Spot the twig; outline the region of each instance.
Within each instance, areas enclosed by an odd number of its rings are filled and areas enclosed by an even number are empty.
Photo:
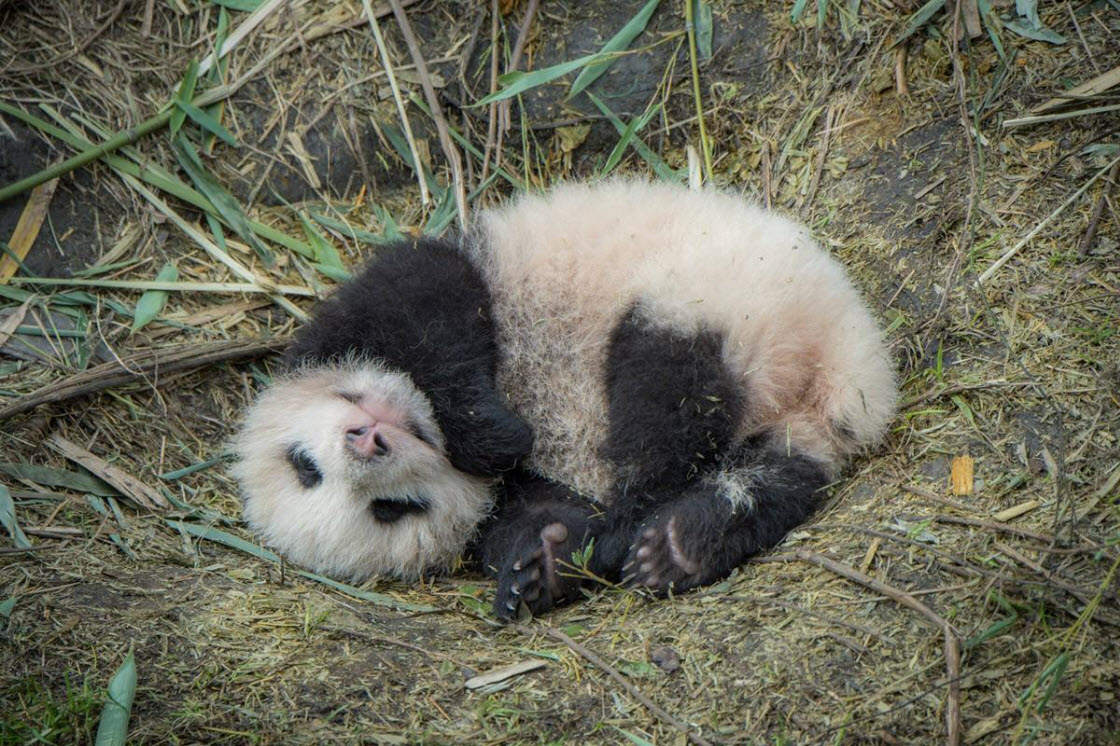
[[[1120,160],[1116,160],[1113,164],[1105,183],[1102,187],[1102,191],[1092,214],[1089,225],[1079,247],[1079,256],[1085,257],[1095,241],[1097,228],[1102,215],[1108,193],[1111,187],[1115,185],[1120,174]]]
[[[490,87],[489,94],[494,94],[497,90],[498,66],[499,59],[498,52],[498,43],[499,11],[498,0],[491,0],[491,35],[490,58]],[[497,118],[497,110],[498,102],[492,102],[489,107],[489,118],[486,143],[484,147],[480,180],[480,184],[485,184],[489,170],[490,156],[496,142]]]
[[[902,485],[901,489],[906,492],[923,498],[961,511],[967,513],[977,513],[975,509],[961,503],[945,498],[939,496],[919,488],[907,485]]]
[[[946,743],[950,746],[957,746],[960,742],[960,647],[956,632],[946,620],[909,594],[862,573],[855,569],[808,550],[800,549],[795,552],[799,559],[821,567],[886,596],[918,613],[943,631],[947,676],[949,682],[946,711]]]
[[[256,8],[234,31],[230,33],[216,54],[209,55],[200,63],[198,72],[200,76],[208,72],[211,66],[230,52],[259,25],[282,6],[286,5],[287,0],[268,0]]]
[[[1120,155],[1090,178],[1080,189],[1079,189],[1049,215],[1045,218],[1020,241],[1005,253],[977,279],[976,284],[981,285],[993,276],[999,269],[1025,246],[1040,232],[1062,212],[1082,195],[1099,179],[1111,170],[1120,160]]]
[[[523,625],[516,627],[521,633],[534,636],[539,632],[543,632],[566,645],[576,653],[603,671],[655,716],[686,735],[689,741],[700,746],[711,746],[710,742],[699,735],[689,726],[661,708],[627,680],[614,668],[588,649],[558,629],[547,627],[532,628]]]
[[[362,0],[362,4],[372,30],[401,120],[406,140],[412,156],[420,190],[421,201],[424,206],[428,205],[431,200],[424,173],[423,163],[420,157],[397,81],[384,39],[381,32],[369,0]]]
[[[908,42],[904,42],[895,49],[895,71],[896,92],[899,97],[905,97],[909,96],[909,91],[906,79],[906,62],[908,47]]]
[[[153,22],[155,0],[146,0],[144,12],[140,32],[142,36],[146,38],[150,36]]]
[[[713,177],[713,171],[710,144],[707,135],[701,94],[697,53],[695,26],[693,16],[693,0],[686,0],[685,4],[686,28],[688,40],[694,98],[697,114],[700,143],[704,161],[707,181],[711,181]]]
[[[1001,380],[992,380],[974,384],[958,384],[946,387],[934,388],[903,401],[900,405],[900,410],[906,410],[918,404],[964,392],[1003,387],[1026,387],[1033,386],[1034,382],[1012,382]]]
[[[211,342],[153,349],[131,354],[118,361],[107,362],[48,385],[22,397],[0,409],[0,422],[46,403],[62,402],[99,391],[147,379],[148,374],[158,375],[201,368],[221,362],[231,362],[254,358],[276,352],[286,346],[288,340],[281,338],[259,340]]]
[[[462,162],[460,153],[451,139],[448,126],[440,103],[433,87],[425,59],[422,55],[416,36],[399,0],[389,0],[399,26],[418,74],[432,117],[435,122],[441,146],[451,168],[456,203],[461,227],[465,229],[467,225],[467,200],[462,171]]]
[[[804,204],[801,209],[801,215],[806,216],[817,192],[829,151],[831,135],[835,121],[842,115],[832,105],[826,112],[818,162],[814,171]]]

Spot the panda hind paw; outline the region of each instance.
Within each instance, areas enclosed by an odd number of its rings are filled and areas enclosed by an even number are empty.
[[[555,520],[537,531],[528,531],[514,542],[498,575],[494,609],[495,616],[505,621],[517,621],[524,613],[522,605],[533,615],[538,615],[578,593],[579,579],[562,575],[563,569],[560,564],[572,553],[572,534],[564,523]]]

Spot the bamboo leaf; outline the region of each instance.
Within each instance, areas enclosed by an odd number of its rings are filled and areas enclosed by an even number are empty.
[[[697,46],[701,59],[710,60],[713,55],[713,15],[710,3],[706,0],[698,0],[697,9],[695,16]]]
[[[58,487],[77,492],[90,493],[102,496],[114,496],[118,494],[116,490],[104,482],[86,473],[69,471],[65,470],[19,463],[0,463],[0,472],[11,476],[28,480],[44,486]]]
[[[817,27],[818,30],[823,29],[827,14],[828,6],[828,0],[818,0]]]
[[[1029,39],[1047,42],[1056,45],[1061,45],[1067,43],[1067,39],[1051,29],[1044,27],[1035,28],[1029,25],[1016,20],[1011,20],[1004,23],[1005,28],[1021,36]]]
[[[136,306],[133,316],[132,331],[136,332],[152,321],[162,310],[169,296],[168,291],[156,290],[148,290],[143,293]],[[158,282],[174,282],[178,280],[179,274],[177,267],[171,262],[167,262],[154,279]]]
[[[7,530],[12,537],[16,547],[23,549],[29,549],[32,545],[18,524],[16,517],[14,502],[7,487],[0,483],[0,522]]]
[[[908,38],[928,23],[931,18],[945,5],[945,0],[930,0],[911,16],[904,31],[895,41],[891,46],[896,46]]]
[[[795,0],[791,13],[791,20],[794,24],[801,18],[808,4],[808,0]]]
[[[309,243],[312,248],[316,265],[329,268],[333,271],[340,272],[344,276],[349,276],[336,249],[318,230],[302,211],[298,215]],[[335,276],[328,273],[328,276]]]
[[[576,96],[605,72],[613,62],[616,53],[626,50],[636,37],[642,33],[653,13],[658,7],[660,0],[649,0],[600,50],[599,55],[609,55],[606,61],[587,66],[580,74],[572,85],[568,95],[569,98]]]
[[[12,597],[0,602],[0,615],[6,619],[10,618],[11,614],[14,609],[16,602],[16,597]]]
[[[216,542],[266,561],[279,564],[283,561],[277,554],[231,534],[216,528],[176,520],[166,519],[169,525],[194,537]],[[297,570],[299,575],[328,586],[354,597],[377,604],[408,611],[438,611],[438,607],[402,602],[390,596],[367,591],[307,571]]]
[[[643,159],[651,166],[662,180],[679,183],[683,181],[686,176],[681,172],[675,171],[671,168],[635,134],[631,136],[630,143]],[[627,126],[595,95],[588,91],[588,97],[612,124],[621,136],[625,133]]]
[[[191,59],[186,72],[174,99],[174,103],[189,102],[193,99],[199,66],[197,60]],[[182,108],[172,109],[170,117],[170,126],[171,136],[175,137],[185,121],[186,113]]]
[[[263,4],[264,0],[208,0],[213,4],[238,11],[247,12],[255,11]]]
[[[236,138],[212,116],[202,109],[189,102],[176,100],[174,105],[189,117],[204,130],[215,135],[231,146],[238,146]]]
[[[221,57],[220,52],[228,36],[230,24],[230,15],[226,8],[222,7],[219,11],[217,27],[215,34],[211,59],[211,66],[207,74],[207,80],[213,85],[217,85],[223,82],[229,63],[229,56]],[[225,101],[221,100],[205,108],[206,112],[216,120],[220,122],[225,108]],[[202,144],[204,152],[211,154],[217,137],[214,133],[204,133]]]
[[[636,134],[642,130],[660,107],[651,107],[643,116],[634,118],[622,133],[620,138],[600,172],[601,176],[608,174],[616,167]]]
[[[618,55],[598,53],[530,72],[514,71],[500,77],[499,82],[503,88],[477,101],[471,108],[476,108],[513,97],[526,91],[557,79],[589,65],[599,63]]]
[[[127,740],[128,726],[137,683],[136,664],[131,651],[110,682],[108,689],[108,697],[103,708],[94,746],[124,746]]]
[[[268,266],[275,265],[275,258],[270,250],[262,244],[253,231],[253,227],[237,200],[206,170],[193,146],[183,137],[177,137],[173,144],[180,164],[197,187],[206,197],[230,228],[251,246],[263,262]]]

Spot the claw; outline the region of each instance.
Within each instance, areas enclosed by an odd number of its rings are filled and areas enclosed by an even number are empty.
[[[515,596],[518,596],[522,594],[522,591],[519,585],[515,583],[511,585],[510,589],[510,593]]]

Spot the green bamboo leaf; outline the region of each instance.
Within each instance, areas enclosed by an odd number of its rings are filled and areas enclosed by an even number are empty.
[[[247,12],[251,12],[256,10],[263,4],[264,0],[208,0],[213,4],[238,11]]]
[[[310,245],[314,253],[315,263],[319,266],[324,266],[347,275],[344,265],[336,249],[316,228],[303,212],[299,212],[298,216]]]
[[[94,746],[124,746],[127,740],[128,726],[137,684],[137,676],[134,655],[130,652],[110,682],[108,689],[108,696],[103,708]]]
[[[1034,29],[1044,28],[1037,11],[1038,0],[1015,0],[1016,11],[1019,16],[1026,18]]]
[[[176,94],[173,102],[190,102],[193,98],[196,85],[199,65],[197,60],[192,59],[189,64],[187,70]],[[172,138],[176,135],[185,121],[186,111],[181,109],[175,109],[171,112],[170,121],[170,130]]]
[[[11,614],[14,609],[16,602],[16,597],[11,597],[0,603],[0,615],[6,619],[10,618]]]
[[[211,66],[207,74],[207,80],[213,87],[224,81],[229,62],[229,55],[220,58],[219,54],[228,36],[230,25],[230,15],[226,8],[222,7],[219,11],[217,27],[215,34]],[[204,109],[211,117],[220,122],[225,109],[225,100],[220,100]],[[203,151],[208,155],[212,153],[217,138],[215,134],[208,132],[204,132],[202,142]]]
[[[1067,43],[1067,39],[1051,29],[1044,27],[1035,28],[1029,25],[1016,20],[1011,20],[1004,23],[1005,28],[1019,35],[1029,39],[1047,42],[1056,45],[1061,45]]]
[[[634,118],[622,133],[620,138],[600,172],[601,177],[607,175],[617,166],[636,134],[642,130],[659,109],[659,107],[651,107],[643,116]]]
[[[706,0],[698,0],[695,16],[697,46],[702,60],[710,60],[713,55],[713,15],[710,3]]]
[[[142,328],[153,320],[162,310],[169,296],[169,291],[149,290],[143,293],[135,308],[131,330],[135,332]],[[177,267],[171,262],[167,262],[156,276],[155,280],[161,282],[173,282],[178,280],[179,274]]]
[[[794,24],[800,19],[803,14],[808,3],[808,0],[796,0],[791,11],[791,20]]]
[[[630,144],[658,175],[662,180],[679,183],[685,180],[685,173],[676,171],[671,168],[635,134],[631,137]],[[627,126],[595,95],[588,91],[588,97],[612,124],[621,136],[625,133]]]
[[[643,32],[650,18],[659,5],[660,0],[649,0],[623,27],[603,46],[598,54],[606,57],[606,61],[587,66],[574,81],[568,95],[568,99],[576,96],[605,72],[613,62],[619,52],[626,50],[635,38]]]
[[[32,545],[18,524],[15,512],[15,505],[8,489],[5,485],[0,484],[0,522],[7,530],[12,537],[17,548],[26,549],[31,547]]]
[[[618,56],[613,54],[596,53],[545,68],[530,72],[514,71],[500,77],[499,82],[503,88],[477,101],[471,108],[476,108],[513,97],[526,91],[557,79],[591,64],[600,63]]]
[[[104,496],[112,496],[118,494],[114,488],[89,474],[85,473],[19,463],[0,463],[0,472],[11,476],[28,480],[44,486],[58,487],[77,492],[88,493]]]
[[[231,146],[238,146],[236,138],[212,116],[202,109],[189,102],[176,100],[174,103],[177,108],[188,116],[205,131],[212,133]]]
[[[928,23],[931,18],[945,5],[945,0],[930,0],[911,16],[904,31],[895,41],[891,46],[896,46],[908,38]]]
[[[165,519],[169,525],[194,537],[212,541],[279,565],[282,561],[278,554],[216,528],[170,519]],[[437,607],[402,602],[390,596],[366,591],[307,571],[297,570],[299,575],[341,591],[351,596],[377,604],[409,611],[439,611]]]
[[[325,276],[338,282],[345,282],[352,279],[352,274],[346,269],[316,262],[313,262],[309,265]]]
[[[177,137],[173,144],[180,164],[199,190],[203,193],[214,208],[235,233],[248,243],[267,266],[275,265],[275,258],[270,250],[262,244],[255,234],[251,223],[243,211],[239,202],[206,170],[193,146],[183,137]]]
[[[817,29],[823,29],[827,14],[828,6],[828,0],[818,0]]]
[[[998,16],[992,9],[989,0],[978,0],[978,9],[985,28],[1001,60],[1006,60],[1006,55],[1000,37],[1000,33],[1002,29],[1002,24]]]

